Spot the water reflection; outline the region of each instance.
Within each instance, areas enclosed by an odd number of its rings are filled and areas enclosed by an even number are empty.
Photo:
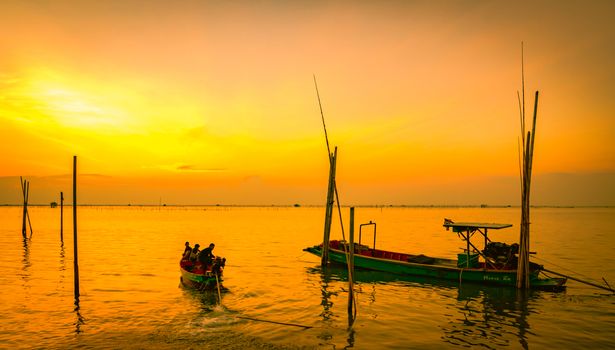
[[[74,303],[75,307],[73,311],[74,311],[76,318],[75,323],[74,321],[75,329],[75,333],[78,334],[82,332],[81,327],[81,326],[85,324],[85,318],[81,315],[79,302],[79,298],[77,296]]]
[[[24,288],[28,289],[28,283],[30,279],[30,269],[31,265],[30,258],[30,246],[31,240],[24,236],[23,240],[22,271],[21,277],[23,281]]]
[[[355,270],[356,287],[362,295],[368,295],[367,301],[370,305],[377,303],[378,288],[384,285],[394,284],[399,287],[401,282],[410,289],[432,290],[437,292],[437,296],[445,299],[443,304],[448,305],[451,311],[442,314],[443,322],[438,326],[442,331],[441,341],[458,346],[494,348],[512,345],[517,342],[522,348],[528,349],[528,335],[532,335],[528,318],[530,314],[535,313],[530,306],[533,302],[540,298],[542,291],[519,291],[514,288],[485,286],[477,284],[459,284],[453,281],[398,275],[366,270]],[[346,282],[348,274],[345,267],[330,266],[324,270],[319,267],[308,268],[307,273],[319,275],[322,294],[323,311],[321,315],[325,321],[333,318],[331,295],[330,290],[336,282]],[[348,345],[354,345],[354,339],[349,334]]]
[[[529,334],[530,325],[527,319],[530,313],[529,303],[541,292],[525,291],[519,291],[513,288],[506,288],[486,287],[475,285],[461,285],[458,289],[457,314],[449,315],[446,323],[441,326],[444,333],[442,341],[456,345],[469,346],[479,346],[489,348],[497,348],[510,345],[511,340],[518,342],[520,346],[527,349],[528,345],[527,335]]]
[[[328,267],[324,269],[318,268],[309,268],[308,272],[319,275],[322,299],[321,303],[323,310],[320,315],[324,322],[328,323],[328,327],[323,328],[323,330],[317,337],[322,340],[329,341],[333,340],[333,335],[328,328],[335,328],[333,324],[334,315],[333,310],[333,304],[332,297],[338,295],[338,292],[331,290],[334,288],[334,284],[343,280],[343,277],[339,273],[343,270],[336,267]],[[343,349],[353,348],[355,344],[355,332],[354,328],[349,328],[353,321],[349,314],[348,323],[349,327],[347,333],[346,344]],[[343,269],[346,273],[346,282],[347,280],[347,270]]]
[[[321,290],[322,300],[321,304],[323,308],[323,310],[320,315],[323,319],[323,321],[328,321],[332,318],[333,314],[331,309],[333,305],[331,298],[333,295],[337,295],[338,292],[330,291],[329,282],[330,284],[332,273],[327,269],[323,269],[325,270],[320,270],[321,280]]]
[[[65,250],[63,241],[62,240],[60,245],[59,260],[59,273],[60,271],[59,278],[59,284],[60,286],[64,286],[65,275],[66,267]]]

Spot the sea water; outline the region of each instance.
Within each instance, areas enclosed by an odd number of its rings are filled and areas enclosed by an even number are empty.
[[[540,291],[520,292],[513,288],[487,287],[454,281],[424,280],[368,271],[356,271],[357,314],[353,327],[348,330],[348,276],[344,267],[321,268],[319,258],[301,250],[321,242],[324,223],[324,207],[113,207],[78,207],[78,257],[80,296],[75,304],[72,215],[70,206],[65,208],[63,241],[60,237],[60,208],[29,207],[33,234],[24,240],[21,233],[22,215],[20,207],[0,207],[0,348],[176,349],[181,348],[252,349],[336,349],[350,347],[359,349],[524,348],[615,348],[615,296],[605,291],[569,280],[567,290],[559,293]],[[615,287],[615,208],[533,208],[531,223],[531,250],[538,252],[531,257],[546,268],[601,283],[603,277]],[[411,208],[373,207],[356,209],[355,225],[372,221],[377,223],[376,248],[454,259],[464,246],[457,234],[442,227],[444,217],[457,221],[513,223],[513,228],[489,232],[491,240],[510,243],[518,241],[520,208]],[[221,300],[216,292],[200,292],[181,286],[178,262],[186,241],[204,246],[215,242],[214,254],[227,258]],[[362,228],[362,243],[373,245],[373,226]],[[335,212],[331,239],[339,239],[343,235]],[[342,208],[344,231],[348,235],[348,208]]]

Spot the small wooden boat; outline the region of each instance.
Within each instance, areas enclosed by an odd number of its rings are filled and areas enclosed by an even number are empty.
[[[214,290],[219,285],[221,285],[223,272],[226,260],[225,258],[216,257],[213,262],[213,264],[208,266],[204,269],[202,264],[198,263],[194,263],[188,260],[180,260],[180,270],[181,274],[180,281],[185,285],[201,290]]]
[[[455,223],[446,219],[444,225],[447,229],[452,228],[466,243],[466,250],[458,255],[457,260],[381,250],[375,248],[376,234],[374,229],[374,244],[372,248],[366,245],[361,244],[361,231],[359,235],[359,243],[354,245],[354,267],[398,274],[459,281],[460,283],[467,282],[505,286],[516,286],[518,245],[514,244],[510,245],[498,242],[492,242],[487,235],[489,229],[500,229],[513,226],[509,224],[471,223]],[[566,278],[557,278],[546,276],[541,265],[530,263],[530,284],[532,288],[555,290],[561,290],[565,288]],[[349,249],[347,241],[333,240],[329,242],[329,260],[335,263],[346,264]],[[471,241],[471,237],[477,232],[484,236],[485,248],[479,251]],[[303,250],[318,256],[322,256],[323,244],[310,247]]]

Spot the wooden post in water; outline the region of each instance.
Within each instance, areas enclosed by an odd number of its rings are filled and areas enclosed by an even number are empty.
[[[26,238],[26,215],[27,209],[26,194],[24,181],[21,176],[20,179],[20,183],[22,191],[23,200],[22,227],[22,234],[23,238]]]
[[[20,176],[20,182],[22,191],[23,199],[23,211],[22,230],[22,234],[23,238],[27,238],[27,229],[26,222],[29,226],[30,230],[30,239],[32,236],[33,232],[28,210],[29,192],[29,181],[25,180]]]
[[[79,300],[79,280],[78,257],[78,251],[77,228],[77,156],[74,156],[73,161],[73,230],[74,252],[74,289],[75,303],[78,304]]]
[[[32,238],[33,232],[33,231],[30,218],[29,215],[29,210],[28,212],[27,207],[29,200],[29,187],[30,183],[31,182],[27,181],[26,188],[26,213],[27,221],[29,226],[30,232],[30,238]]]
[[[61,209],[60,211],[61,215],[60,219],[60,226],[61,242],[63,242],[63,200],[64,202],[63,192],[60,192],[60,205]]]
[[[350,210],[349,243],[348,241],[349,251],[347,256],[348,276],[349,287],[348,296],[348,306],[349,328],[351,328],[354,321],[353,304],[354,306],[354,291],[353,287],[354,281],[354,211],[355,207],[351,207]]]
[[[27,192],[27,181],[25,180],[20,176],[20,184],[22,191],[23,200],[22,221],[22,234],[23,238],[27,238],[27,230],[26,226],[27,214],[27,197],[28,199]]]
[[[337,147],[335,147],[334,152],[329,156],[330,164],[330,168],[327,198],[325,217],[325,222],[323,240],[323,245],[321,261],[321,265],[325,267],[328,262],[329,248],[330,235],[332,219],[332,215],[334,199],[335,185],[336,162],[337,154]]]

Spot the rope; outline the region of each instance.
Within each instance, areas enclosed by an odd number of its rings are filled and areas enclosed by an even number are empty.
[[[543,258],[540,258],[535,256],[531,258],[533,259],[540,260],[545,262],[549,264],[559,268],[570,272],[578,276],[591,280],[593,280],[593,278],[587,276],[579,273],[570,269],[564,267],[551,262]]]
[[[290,326],[299,327],[306,329],[310,329],[315,327],[312,326],[307,326],[298,324],[281,322],[268,320],[254,318],[250,317],[242,316],[235,316],[236,318],[249,320],[253,321],[270,323],[274,324]]]

